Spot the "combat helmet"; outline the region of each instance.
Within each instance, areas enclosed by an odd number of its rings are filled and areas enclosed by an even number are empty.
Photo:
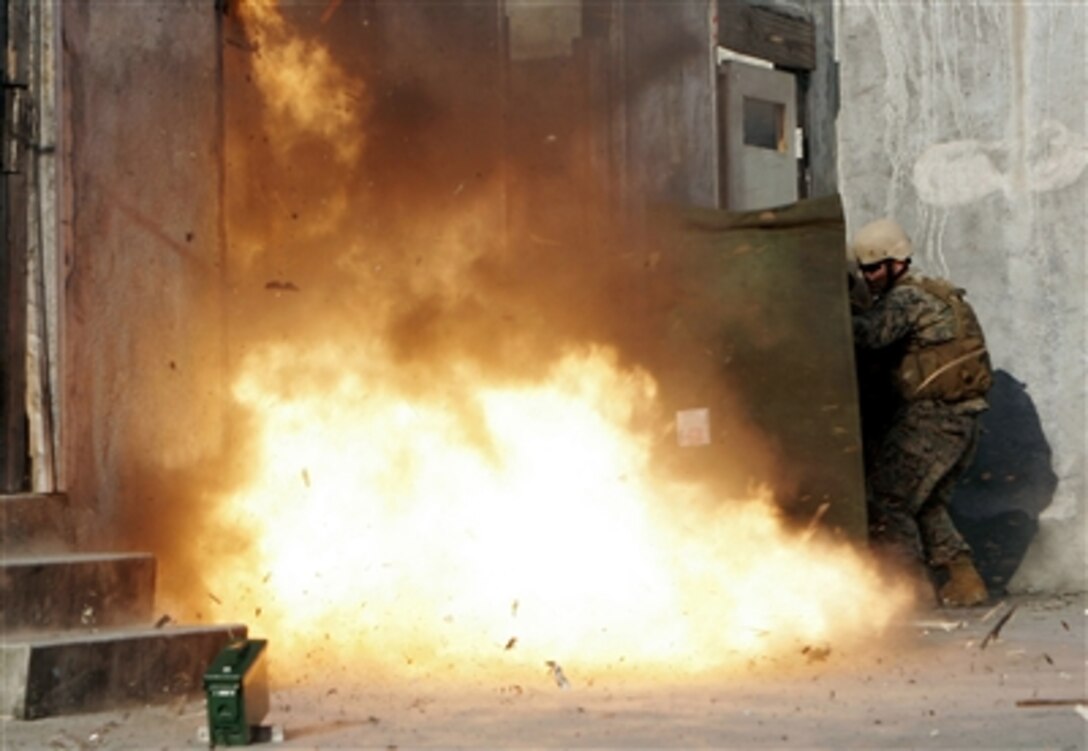
[[[882,218],[865,225],[857,231],[850,247],[852,254],[860,266],[868,266],[888,260],[908,261],[912,254],[912,245],[904,230],[894,220]]]

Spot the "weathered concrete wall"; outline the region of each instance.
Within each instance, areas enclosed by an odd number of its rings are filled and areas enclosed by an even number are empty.
[[[75,500],[95,509],[103,529],[112,524],[124,501],[147,505],[162,499],[179,468],[192,466],[218,449],[215,391],[220,388],[221,317],[219,200],[220,150],[218,19],[211,3],[201,0],[178,0],[168,3],[63,3],[67,191],[70,203],[65,275],[65,393],[68,491]]]
[[[967,521],[1001,517],[1022,531],[1039,527],[1012,582],[1012,589],[1079,590],[1085,587],[1086,487],[1086,229],[1088,225],[1088,114],[1083,93],[1088,89],[1088,5],[1074,3],[975,0],[889,3],[872,0],[852,0],[837,3],[841,73],[841,110],[838,124],[840,184],[851,229],[883,214],[897,217],[915,241],[918,266],[926,273],[949,276],[967,288],[984,324],[999,377],[975,469],[957,498],[956,511]]]

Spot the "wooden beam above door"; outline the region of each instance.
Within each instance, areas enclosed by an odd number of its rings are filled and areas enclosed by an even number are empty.
[[[719,44],[733,51],[767,60],[780,68],[809,71],[816,68],[815,30],[813,21],[795,12],[766,5],[754,5],[742,0],[718,0]]]

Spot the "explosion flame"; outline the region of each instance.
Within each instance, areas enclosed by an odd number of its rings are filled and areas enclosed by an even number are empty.
[[[747,498],[722,498],[693,479],[671,476],[654,463],[654,449],[665,423],[654,378],[605,341],[569,342],[533,349],[547,323],[532,325],[497,348],[526,357],[503,373],[450,347],[434,362],[408,357],[388,333],[409,299],[441,307],[467,301],[488,246],[465,240],[481,226],[476,211],[496,194],[485,193],[449,215],[428,218],[440,247],[428,248],[428,264],[409,262],[414,253],[353,232],[329,264],[337,289],[370,284],[349,306],[359,326],[325,325],[319,302],[293,308],[314,315],[302,334],[256,337],[243,348],[230,394],[247,419],[247,478],[215,499],[215,527],[246,541],[215,574],[216,619],[252,619],[252,632],[276,642],[277,674],[285,678],[319,666],[364,665],[393,674],[437,673],[478,678],[550,669],[575,684],[615,672],[641,675],[714,672],[833,642],[854,643],[884,631],[908,601],[904,592],[891,588],[850,545],[788,531],[773,503],[773,478],[762,478]],[[237,6],[253,47],[251,64],[266,132],[275,134],[273,152],[286,163],[309,143],[326,144],[336,164],[356,165],[365,153],[369,89],[317,41],[306,40],[271,0],[249,0]],[[242,276],[254,274],[261,247],[286,242],[273,226],[239,222],[233,228]],[[307,218],[307,238],[335,236],[353,201],[332,191]],[[235,153],[235,170],[244,172],[255,160]],[[413,327],[436,317],[407,317]],[[276,284],[285,295],[298,287]]]

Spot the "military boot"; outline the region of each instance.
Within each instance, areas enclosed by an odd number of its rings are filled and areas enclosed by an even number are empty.
[[[972,561],[969,553],[961,552],[947,565],[948,581],[940,588],[939,597],[942,605],[954,607],[968,607],[981,604],[988,599],[988,591],[982,579]]]

